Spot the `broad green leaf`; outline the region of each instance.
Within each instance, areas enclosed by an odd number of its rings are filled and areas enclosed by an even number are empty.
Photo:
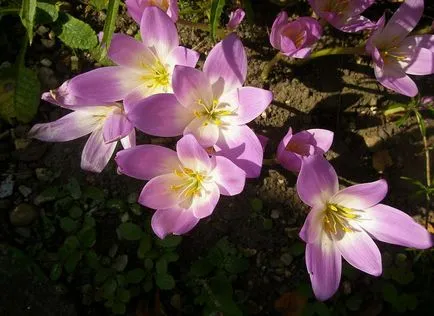
[[[161,259],[157,260],[155,265],[156,269],[156,273],[159,274],[163,274],[167,273],[168,264],[166,260],[163,258],[159,258]]]
[[[75,205],[69,210],[69,216],[74,219],[77,219],[81,217],[83,213],[82,209],[79,206]]]
[[[69,217],[62,217],[60,221],[60,226],[64,232],[69,233],[73,232],[77,229],[78,225],[77,221],[74,220]]]
[[[382,288],[382,291],[384,300],[392,304],[393,305],[395,304],[398,298],[398,292],[395,286],[391,283],[385,283]]]
[[[165,248],[172,248],[177,246],[181,243],[182,239],[182,237],[181,236],[173,235],[169,235],[162,239],[163,240],[159,239],[156,242],[157,245],[162,247]]]
[[[80,198],[82,193],[81,190],[80,185],[77,180],[76,178],[70,178],[68,182],[65,187],[66,189],[69,193],[71,197],[75,199],[79,199]]]
[[[54,29],[56,33],[63,43],[71,48],[84,49],[91,49],[95,47],[98,43],[97,37],[95,32],[90,25],[66,13],[61,13],[56,23],[56,28]]]
[[[64,265],[65,269],[65,271],[69,274],[73,273],[81,259],[81,253],[78,251],[74,251],[68,258],[66,261]]]
[[[118,230],[120,237],[126,240],[131,241],[139,240],[143,236],[143,232],[139,225],[129,222],[125,222],[127,223],[122,223],[118,228]]]
[[[143,269],[137,268],[132,270],[131,270],[126,273],[126,282],[129,283],[134,284],[138,284],[145,278],[146,274],[146,273]]]
[[[99,11],[100,11],[107,8],[107,7],[109,0],[90,0],[89,3],[89,4],[93,6]]]
[[[130,293],[131,292],[126,289],[122,288],[119,288],[117,293],[117,297],[119,301],[123,303],[127,303],[129,302],[131,297]]]
[[[116,271],[121,272],[125,269],[128,263],[128,256],[124,254],[125,255],[121,255],[116,258],[112,266]]]
[[[83,248],[90,248],[95,244],[96,240],[96,232],[94,228],[92,227],[87,226],[80,230],[77,235],[80,242]]]
[[[210,33],[213,40],[215,40],[216,37],[217,29],[219,25],[220,18],[222,14],[224,5],[225,5],[225,0],[212,0],[211,8],[210,21]]]
[[[172,276],[166,273],[162,274],[157,274],[155,278],[156,283],[158,287],[162,290],[170,290],[174,288],[175,286],[175,281]]]
[[[94,252],[93,250],[86,253],[86,262],[89,267],[95,270],[97,270],[98,269],[100,265],[99,263],[98,256],[95,251]]]
[[[38,2],[37,4],[35,22],[37,24],[46,24],[55,22],[58,18],[59,14],[59,10],[58,6],[45,2]]]
[[[119,315],[124,315],[126,311],[126,305],[124,303],[120,302],[114,302],[111,308],[113,313]]]
[[[139,259],[143,259],[144,258],[146,253],[151,250],[152,246],[151,236],[148,234],[144,234],[141,240],[140,241],[139,247],[137,251],[137,255]]]
[[[103,201],[105,197],[104,191],[96,187],[90,186],[84,188],[84,193],[83,191],[82,199],[88,199],[96,201]]]
[[[23,24],[27,31],[29,42],[31,45],[33,38],[33,30],[36,11],[37,0],[23,0],[20,12],[20,16],[22,24]]]
[[[109,279],[104,283],[102,290],[103,290],[103,296],[108,299],[114,296],[114,294],[117,288],[117,283],[115,279],[113,278]]]
[[[9,122],[9,123],[13,123],[13,118],[23,123],[27,123],[31,121],[36,114],[40,101],[40,83],[36,73],[32,70],[20,64],[18,64],[13,67],[2,71],[3,73],[0,77],[0,117]]]

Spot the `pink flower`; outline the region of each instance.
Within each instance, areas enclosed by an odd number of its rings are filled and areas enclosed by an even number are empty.
[[[270,36],[270,42],[273,47],[281,51],[285,55],[289,57],[302,58],[306,58],[311,53],[312,47],[320,38],[322,34],[322,28],[318,21],[309,17],[301,17],[292,22],[288,22],[288,16],[286,12],[282,11],[275,20],[273,24]]]
[[[246,124],[262,113],[272,100],[272,93],[267,90],[251,87],[243,87],[247,72],[247,60],[243,45],[236,35],[232,34],[212,48],[205,62],[203,72],[194,68],[182,66],[176,66],[173,76],[173,86],[174,94],[159,94],[136,103],[125,102],[128,117],[138,129],[151,135],[169,137],[180,135],[193,134],[201,145],[206,148],[213,147],[219,154],[228,158],[241,168],[246,171],[248,177],[258,177],[261,169],[263,154],[263,150],[260,142],[254,133]]]
[[[360,15],[364,11],[376,1],[374,0],[308,0],[312,8],[317,15],[328,22],[334,27],[344,32],[358,32],[365,29],[374,28],[375,24],[368,19]]]
[[[434,73],[434,35],[423,35],[407,36],[417,24],[423,14],[424,6],[424,0],[406,0],[395,13],[386,25],[384,15],[378,22],[378,27],[369,39],[366,48],[367,52],[371,54],[374,62],[374,69],[377,80],[385,87],[401,94],[412,97],[418,94],[418,89],[415,83],[407,74],[414,75],[426,75]]]
[[[156,7],[146,7],[143,13],[140,27],[142,38],[142,43],[124,34],[114,34],[108,53],[108,57],[119,66],[99,68],[77,76],[70,80],[69,91],[72,95],[90,100],[97,100],[105,102],[112,102],[120,100],[127,100],[132,103],[154,94],[172,91],[171,77],[175,65],[195,66],[199,57],[198,53],[179,45],[179,40],[176,26],[165,13]]]
[[[151,225],[156,235],[162,238],[171,233],[178,235],[183,234],[191,230],[201,219],[211,215],[220,197],[220,194],[230,196],[238,194],[243,190],[245,182],[245,173],[225,157],[210,157],[205,150],[199,144],[193,135],[186,135],[176,144],[176,152],[164,147],[153,145],[142,145],[129,149],[121,151],[117,154],[115,159],[119,167],[119,172],[138,179],[150,180],[144,187],[139,198],[139,203],[150,208],[157,210],[152,217]]]
[[[421,107],[423,109],[434,105],[434,96],[426,96],[421,98],[419,103]]]
[[[127,11],[130,16],[139,24],[141,23],[141,18],[145,8],[151,6],[155,6],[166,12],[169,17],[170,17],[174,23],[178,20],[179,13],[179,9],[177,0],[126,0]]]
[[[245,16],[245,12],[243,9],[239,8],[234,11],[231,12],[229,16],[229,21],[226,26],[229,30],[235,30],[243,20]]]
[[[387,183],[383,180],[356,185],[340,190],[337,175],[332,166],[320,155],[313,155],[304,159],[297,182],[297,192],[304,203],[312,207],[300,232],[300,236],[306,243],[306,264],[316,297],[321,300],[329,299],[337,290],[340,282],[342,257],[354,267],[371,275],[378,276],[382,273],[381,255],[379,250],[372,238],[388,243],[421,249],[432,248],[432,237],[427,230],[402,211],[380,203],[384,198],[387,192]]]
[[[334,135],[332,131],[321,129],[312,129],[303,131],[293,134],[290,127],[288,132],[279,144],[276,159],[281,165],[288,170],[294,172],[299,172],[302,164],[303,158],[317,154],[323,154],[329,150],[332,144]]]
[[[81,160],[81,168],[93,172],[100,172],[104,169],[111,157],[116,147],[118,139],[120,140],[125,149],[135,145],[135,133],[133,125],[127,118],[124,112],[121,104],[115,103],[96,105],[91,101],[73,97],[68,92],[68,86],[69,82],[67,80],[58,90],[43,94],[42,99],[67,109],[73,110],[73,112],[51,123],[39,124],[34,125],[29,132],[29,137],[35,138],[42,141],[57,142],[67,141],[79,138],[88,134],[91,134],[83,150]]]

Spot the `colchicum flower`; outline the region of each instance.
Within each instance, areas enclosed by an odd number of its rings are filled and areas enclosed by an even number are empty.
[[[162,10],[171,18],[174,23],[178,20],[179,13],[179,9],[177,0],[126,0],[127,11],[130,16],[139,24],[141,23],[141,18],[145,8],[151,6],[159,7]]]
[[[116,147],[118,139],[120,140],[124,148],[135,146],[135,131],[133,126],[124,113],[122,105],[118,103],[111,103],[96,105],[91,101],[74,97],[68,94],[68,87],[69,83],[67,80],[58,90],[43,94],[42,99],[58,106],[75,111],[54,122],[34,125],[29,132],[29,137],[48,142],[63,142],[79,138],[88,134],[91,134],[83,150],[81,158],[81,168],[93,172],[100,172],[104,169],[111,157]]]
[[[209,157],[208,153],[201,147],[193,135],[186,135],[176,144],[176,152],[164,147],[153,145],[142,145],[118,152],[115,159],[119,167],[119,172],[138,179],[150,180],[144,187],[139,198],[139,203],[150,208],[158,210],[153,215],[151,223],[154,232],[161,238],[171,233],[178,235],[188,232],[197,224],[199,220],[212,214],[221,194],[230,196],[238,194],[243,190],[245,182],[245,172],[224,157]]]
[[[293,135],[291,127],[288,132],[279,144],[277,152],[276,159],[284,168],[290,171],[298,173],[300,170],[302,164],[303,158],[313,155],[326,153],[332,145],[334,133],[328,130],[320,129],[312,129],[299,132]]]
[[[311,52],[313,45],[319,40],[322,35],[322,28],[318,21],[310,17],[301,17],[291,22],[288,21],[288,14],[283,10],[276,18],[273,24],[270,36],[270,42],[272,46],[282,52],[285,56],[299,58],[307,58]]]
[[[232,34],[212,48],[205,62],[203,72],[194,68],[176,65],[173,76],[173,86],[174,94],[158,94],[134,104],[125,102],[128,117],[138,129],[151,135],[169,137],[180,135],[193,134],[201,145],[206,148],[213,147],[217,154],[227,157],[246,172],[248,177],[255,177],[259,176],[262,164],[263,150],[260,142],[255,134],[246,124],[262,113],[272,100],[272,93],[268,90],[252,87],[243,87],[247,72],[247,60],[243,45],[236,35]]]
[[[407,74],[414,75],[426,75],[434,73],[434,35],[423,35],[407,36],[417,24],[423,14],[424,6],[424,0],[406,0],[395,13],[386,25],[384,16],[379,20],[377,28],[369,39],[366,48],[367,52],[371,54],[374,64],[375,75],[378,81],[387,88],[399,93],[413,98],[418,93],[418,89],[415,83]]]
[[[432,247],[432,237],[427,230],[402,211],[380,203],[387,194],[387,184],[385,180],[379,180],[374,182],[359,184],[340,190],[336,172],[327,160],[320,155],[313,155],[304,159],[297,182],[297,192],[303,202],[312,208],[300,233],[300,237],[307,243],[305,256],[307,269],[309,273],[315,295],[319,300],[325,300],[329,298],[337,291],[340,282],[342,257],[355,268],[378,277],[382,272],[381,253],[372,238],[388,243],[421,249]]]
[[[243,9],[239,8],[231,12],[229,16],[229,20],[226,26],[226,28],[232,31],[236,29],[243,20],[245,16],[245,12]]]
[[[144,98],[157,93],[172,92],[171,78],[175,65],[195,66],[199,57],[198,53],[179,45],[179,40],[176,26],[162,10],[156,7],[145,7],[143,14],[140,27],[142,42],[123,34],[114,34],[107,56],[118,65],[96,69],[72,78],[69,85],[69,94],[90,100],[97,100],[107,102],[123,100],[133,103]]]
[[[307,0],[316,14],[336,28],[342,31],[351,33],[360,31],[366,29],[374,28],[375,24],[368,19],[360,15],[376,1],[374,0]]]

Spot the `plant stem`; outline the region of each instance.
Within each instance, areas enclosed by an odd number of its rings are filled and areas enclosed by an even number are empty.
[[[274,66],[283,56],[279,51],[265,66],[261,74],[261,76],[262,80],[266,81],[271,71]]]
[[[20,8],[4,8],[0,9],[0,14],[18,13],[20,12]]]
[[[365,55],[365,48],[364,46],[360,46],[358,47],[344,47],[326,48],[312,53],[308,59],[308,60],[312,59],[329,55],[353,54],[356,55]]]

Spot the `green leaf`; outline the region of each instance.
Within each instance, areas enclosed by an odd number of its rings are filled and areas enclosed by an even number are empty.
[[[94,228],[92,227],[85,227],[79,231],[77,235],[80,242],[83,248],[90,248],[95,244],[96,240],[96,232]]]
[[[20,12],[20,16],[22,24],[23,24],[27,31],[29,42],[31,45],[33,38],[33,32],[34,22],[36,11],[37,0],[23,0]]]
[[[157,245],[164,248],[172,248],[176,247],[181,243],[182,239],[182,237],[177,235],[169,235],[162,239],[157,239],[156,242]]]
[[[107,280],[107,278],[111,276],[114,272],[115,271],[109,268],[100,268],[97,272],[95,276],[95,282],[96,284],[100,284]]]
[[[82,193],[81,190],[80,185],[77,180],[76,178],[71,178],[68,182],[65,187],[66,189],[69,193],[71,197],[75,199],[79,199],[80,198]]]
[[[382,292],[383,294],[384,300],[392,304],[393,305],[395,304],[398,298],[398,292],[395,286],[391,283],[385,283],[382,288]]]
[[[419,111],[415,110],[414,112],[417,118],[420,131],[421,131],[422,136],[426,137],[426,129],[425,122],[423,117]]]
[[[159,274],[163,274],[167,273],[168,264],[166,260],[162,258],[158,259],[160,260],[157,260],[155,265],[156,269],[156,273]]]
[[[158,287],[162,290],[170,290],[174,288],[175,286],[175,281],[172,276],[166,273],[162,274],[157,274],[155,278],[156,283]]]
[[[111,278],[112,279],[108,279],[104,284],[102,289],[103,291],[103,297],[107,299],[112,298],[114,295],[117,288],[117,283],[115,279]]]
[[[164,253],[161,257],[162,258],[164,258],[168,263],[175,262],[179,260],[179,255],[177,253],[173,252],[168,252]]]
[[[143,259],[144,258],[146,253],[152,249],[152,245],[151,236],[148,234],[144,234],[141,240],[140,241],[139,247],[137,251],[137,255],[139,259]]]
[[[54,264],[51,270],[50,275],[50,279],[53,281],[57,281],[60,277],[62,273],[62,265],[58,263],[57,263],[55,264]]]
[[[133,241],[141,239],[143,235],[143,232],[139,225],[129,222],[125,222],[127,223],[122,223],[118,228],[118,230],[120,237],[124,239],[129,241]]]
[[[77,221],[74,220],[69,217],[62,217],[60,221],[60,226],[64,232],[69,233],[73,232],[77,229],[78,225]]]
[[[9,123],[13,123],[13,119],[17,119],[20,122],[25,123],[29,123],[36,114],[40,101],[40,84],[37,76],[35,72],[21,64],[18,64],[13,67],[3,70],[0,76],[0,117],[9,122]]]
[[[121,272],[125,269],[128,263],[128,256],[126,255],[119,255],[115,260],[112,266],[116,271]]]
[[[93,6],[99,11],[106,9],[108,2],[108,0],[90,0],[89,3],[89,4]]]
[[[258,198],[255,198],[250,201],[250,202],[252,209],[255,212],[261,212],[263,208],[263,202],[262,200]]]
[[[88,186],[84,188],[84,191],[82,197],[84,199],[88,199],[96,201],[102,201],[106,198],[105,197],[104,191],[96,187],[90,186]]]
[[[83,212],[81,208],[79,206],[75,205],[69,210],[69,216],[74,219],[78,219],[82,216]]]
[[[243,258],[229,257],[231,258],[227,258],[225,262],[224,267],[226,271],[232,274],[238,274],[247,270],[249,265],[249,263],[247,259]]]
[[[138,284],[145,278],[146,274],[146,273],[143,269],[137,268],[132,270],[131,270],[126,273],[126,282],[132,284]]]
[[[65,269],[65,271],[69,274],[73,273],[81,259],[81,254],[79,251],[75,251],[69,256],[64,265]]]
[[[86,262],[89,267],[95,270],[97,270],[98,269],[100,265],[99,263],[98,256],[95,251],[94,252],[93,250],[86,253]]]
[[[44,2],[40,2],[38,1],[37,5],[35,21],[36,24],[46,24],[54,22],[58,19],[59,13],[58,6],[48,3]]]
[[[126,305],[124,303],[120,302],[114,302],[111,308],[113,313],[119,315],[124,315],[126,311]]]
[[[217,31],[217,29],[219,25],[220,18],[222,14],[224,5],[225,5],[225,0],[212,0],[210,18],[210,33],[213,40],[215,40]]]
[[[48,187],[35,198],[34,202],[37,206],[38,205],[55,200],[60,194],[60,191],[58,187]]]
[[[94,48],[98,43],[97,37],[95,32],[90,25],[82,21],[77,19],[69,14],[65,13],[61,13],[56,23],[57,24],[55,30],[59,37],[65,44],[71,48],[84,49],[88,50]]]
[[[103,33],[103,37],[100,44],[101,52],[102,53],[101,57],[103,58],[107,55],[107,50],[110,46],[113,34],[115,29],[117,16],[119,10],[120,0],[109,0],[105,23],[104,24]]]
[[[122,288],[119,288],[118,291],[117,296],[118,300],[124,303],[128,303],[129,302],[131,297],[130,293],[131,292],[126,289]]]

